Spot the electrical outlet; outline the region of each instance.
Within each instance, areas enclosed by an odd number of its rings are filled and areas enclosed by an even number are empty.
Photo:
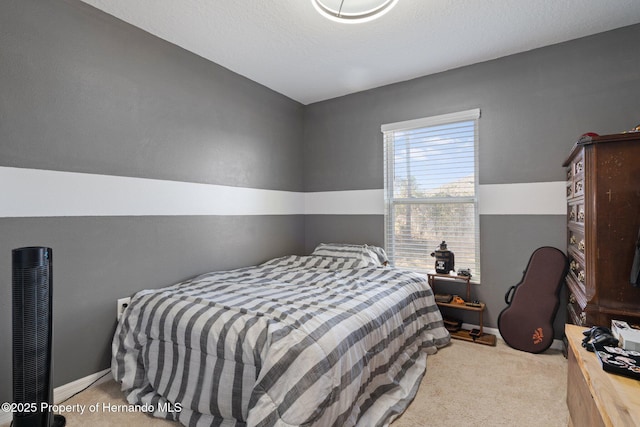
[[[121,320],[120,319],[124,311],[128,306],[130,303],[131,298],[129,297],[125,297],[127,298],[122,298],[117,300],[117,320]]]

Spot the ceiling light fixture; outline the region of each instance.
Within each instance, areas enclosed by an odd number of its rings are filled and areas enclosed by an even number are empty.
[[[398,0],[310,0],[318,12],[327,18],[337,22],[346,23],[361,23],[370,21],[378,18],[394,7]]]

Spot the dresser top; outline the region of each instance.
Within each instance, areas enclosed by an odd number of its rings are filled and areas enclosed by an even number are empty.
[[[564,167],[568,166],[575,155],[585,146],[596,144],[609,143],[613,142],[638,141],[640,144],[640,132],[627,132],[623,133],[597,136],[582,136],[573,146],[569,155],[563,164]]]

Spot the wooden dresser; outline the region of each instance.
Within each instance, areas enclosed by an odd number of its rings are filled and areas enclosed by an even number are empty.
[[[640,381],[608,373],[603,371],[594,353],[588,351],[581,346],[582,332],[585,328],[572,325],[566,325],[565,333],[569,344],[568,353],[568,367],[567,404],[570,417],[569,426],[579,427],[592,426],[611,426],[615,427],[630,426],[640,426]]]
[[[570,263],[566,283],[569,291],[568,322],[584,326],[598,325],[610,327],[612,319],[626,320],[632,323],[640,323],[640,288],[632,287],[629,279],[633,261],[635,245],[640,225],[640,132],[590,137],[583,137],[575,144],[563,166],[567,167],[567,255]]]

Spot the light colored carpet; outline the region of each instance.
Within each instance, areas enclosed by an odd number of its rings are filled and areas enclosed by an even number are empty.
[[[441,427],[478,426],[560,427],[567,426],[569,416],[566,404],[567,374],[567,361],[559,350],[550,349],[541,354],[532,354],[512,349],[501,340],[493,347],[455,340],[450,345],[427,359],[427,373],[414,400],[405,413],[393,423],[391,427],[412,427],[435,426]]]
[[[560,351],[552,350],[536,355],[512,349],[499,340],[497,346],[493,347],[453,340],[451,344],[434,355],[427,357],[427,372],[416,397],[405,413],[394,422],[391,427],[413,427],[436,426],[440,427],[479,426],[542,426],[547,427],[566,426],[568,422],[568,411],[565,403],[567,371],[567,363]],[[181,424],[151,417],[143,413],[110,413],[100,410],[93,413],[80,414],[75,412],[66,414],[68,427],[91,426],[108,427],[112,426],[175,427]],[[70,405],[78,404],[87,405],[109,403],[122,406],[127,403],[119,389],[118,384],[111,380],[90,388],[64,403]]]

